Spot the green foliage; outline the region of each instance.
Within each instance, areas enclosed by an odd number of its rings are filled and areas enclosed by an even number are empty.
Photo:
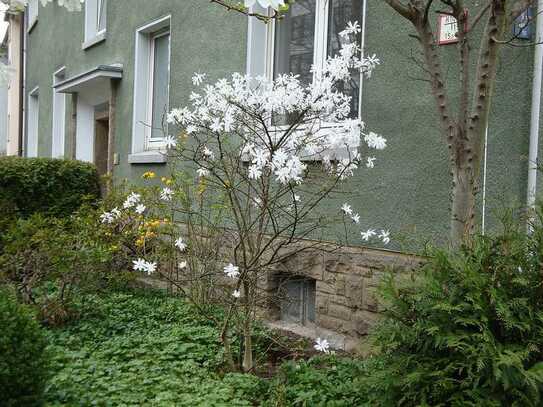
[[[91,295],[83,297],[79,306],[81,318],[78,322],[62,328],[50,329],[49,334],[54,360],[55,375],[48,385],[46,396],[50,406],[99,405],[115,406],[126,405],[197,406],[252,406],[266,390],[266,383],[255,376],[230,373],[222,376],[223,354],[217,329],[205,319],[199,316],[191,306],[180,300],[157,293],[143,293],[127,292],[99,296]]]
[[[46,337],[38,324],[34,319],[29,309],[17,303],[11,294],[6,291],[0,291],[0,393],[1,397],[0,404],[7,407],[32,406],[42,405],[43,399],[43,394],[47,378],[50,376],[49,358],[46,350],[47,342]]]
[[[109,287],[125,282],[132,275],[124,271],[129,257],[119,249],[119,235],[105,236],[101,228],[98,211],[90,207],[85,207],[69,217],[61,218],[48,218],[36,213],[27,219],[18,218],[3,236],[3,251],[0,255],[0,281],[15,287],[21,301],[38,307],[41,321],[54,325],[63,323],[71,317],[70,304],[75,294],[91,290],[95,290],[105,286]]]
[[[386,319],[375,335],[376,344],[382,348],[383,369],[377,369],[366,383],[372,390],[372,405],[409,406],[429,405],[434,406],[538,406],[543,404],[543,293],[541,265],[543,260],[543,230],[538,226],[533,236],[527,238],[523,229],[508,225],[498,237],[478,237],[471,248],[463,248],[459,254],[450,254],[441,250],[434,253],[428,264],[416,272],[412,281],[391,277],[384,283],[383,294],[387,304]]]
[[[66,216],[74,212],[85,202],[95,202],[100,196],[99,178],[95,168],[92,164],[69,160],[40,158],[0,157],[0,201],[5,201],[4,205],[11,205],[19,217],[27,217],[35,213],[39,213],[49,216]]]
[[[312,406],[341,407],[362,406],[366,405],[368,397],[367,390],[363,380],[372,370],[376,361],[371,360],[365,361],[345,357],[327,356],[313,357],[306,361],[293,361],[283,364],[270,389],[268,396],[262,405],[270,407],[295,406]]]

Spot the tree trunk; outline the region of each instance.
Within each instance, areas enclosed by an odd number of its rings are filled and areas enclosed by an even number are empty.
[[[253,368],[253,356],[252,341],[251,334],[250,330],[246,329],[245,328],[243,338],[244,336],[244,350],[243,361],[242,366],[243,372],[250,372]]]
[[[464,243],[468,243],[475,229],[475,200],[477,188],[476,187],[476,181],[473,177],[472,171],[469,167],[463,166],[453,167],[452,172],[453,177],[451,217],[451,231],[450,235],[452,247],[457,247]]]
[[[254,366],[253,363],[252,333],[251,324],[251,312],[252,312],[250,304],[250,287],[247,281],[244,281],[243,286],[244,291],[245,309],[245,319],[243,327],[244,349],[244,353],[243,357],[242,368],[244,372],[248,372],[252,370]]]

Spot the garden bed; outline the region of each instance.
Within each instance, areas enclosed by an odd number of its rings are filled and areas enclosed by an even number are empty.
[[[60,328],[50,328],[46,331],[51,344],[50,349],[54,356],[54,376],[46,387],[47,406],[76,405],[118,406],[123,405],[200,406],[303,405],[304,402],[324,402],[335,397],[334,405],[352,405],[355,375],[343,366],[348,362],[332,357],[313,357],[312,343],[293,335],[269,337],[270,331],[258,329],[257,355],[261,368],[254,374],[225,372],[222,357],[222,351],[217,330],[204,319],[198,316],[190,306],[179,299],[156,292],[130,291],[82,297],[78,320]],[[329,390],[343,385],[343,392],[335,394]],[[330,363],[337,364],[340,368],[333,367],[329,372]],[[327,365],[326,372],[319,368]],[[352,390],[345,391],[349,384]]]

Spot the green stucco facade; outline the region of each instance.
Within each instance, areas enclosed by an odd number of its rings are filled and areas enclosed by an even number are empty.
[[[383,63],[363,85],[362,116],[369,128],[388,138],[388,148],[378,155],[378,165],[372,170],[361,169],[349,183],[348,188],[352,195],[348,200],[361,216],[361,228],[377,227],[391,230],[395,238],[394,248],[409,250],[420,248],[424,243],[444,242],[448,236],[450,189],[449,164],[446,144],[441,135],[428,83],[416,80],[424,74],[409,58],[420,50],[412,37],[412,28],[381,0],[369,0],[367,4],[365,46],[368,53],[376,54]],[[51,155],[52,112],[53,74],[60,66],[66,66],[66,77],[71,77],[100,65],[123,64],[123,77],[119,84],[117,101],[116,152],[120,157],[114,171],[115,178],[137,180],[143,172],[153,169],[159,172],[167,171],[166,165],[129,164],[127,158],[131,150],[134,82],[135,32],[141,26],[162,16],[171,15],[171,46],[170,107],[186,105],[192,87],[191,77],[194,72],[206,72],[210,78],[219,78],[235,71],[245,72],[247,53],[247,18],[202,0],[109,0],[107,14],[107,39],[83,51],[84,23],[83,12],[70,13],[54,4],[39,9],[39,19],[28,35],[26,83],[27,92],[39,85],[39,156]],[[488,230],[496,226],[495,208],[525,203],[533,60],[532,48],[504,48],[500,61],[498,78],[488,135],[485,218]],[[444,60],[446,75],[454,79],[454,69]],[[455,46],[450,44],[445,52],[453,54]],[[66,115],[70,116],[70,97],[68,97]],[[354,236],[354,243],[362,243],[358,237]],[[478,206],[482,211],[482,193]],[[66,152],[71,148],[67,137]],[[343,202],[336,202],[333,211]]]

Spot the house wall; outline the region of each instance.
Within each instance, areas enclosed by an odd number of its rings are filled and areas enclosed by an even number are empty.
[[[378,55],[382,62],[370,80],[364,81],[362,112],[368,128],[385,135],[390,145],[379,157],[379,162],[374,170],[361,169],[345,186],[348,196],[329,203],[329,210],[334,212],[347,200],[361,216],[361,229],[372,227],[391,229],[394,237],[391,247],[402,250],[418,250],[426,243],[441,243],[446,240],[449,224],[449,165],[445,141],[441,138],[432,98],[427,83],[418,80],[423,74],[410,58],[418,53],[418,43],[408,35],[414,33],[406,21],[396,14],[381,0],[367,0],[365,47],[368,53]],[[151,169],[165,174],[166,165],[136,165],[128,163],[127,158],[131,150],[134,70],[135,31],[139,26],[171,13],[171,62],[170,107],[186,105],[192,88],[191,77],[194,72],[207,72],[211,80],[236,71],[245,72],[246,62],[247,18],[202,0],[118,0],[108,2],[107,39],[91,48],[82,51],[84,30],[83,13],[69,13],[54,4],[39,9],[39,21],[29,34],[28,50],[27,89],[40,85],[39,152],[43,157],[51,155],[52,97],[53,72],[65,65],[67,78],[102,64],[123,64],[124,71],[118,92],[116,138],[115,152],[119,154],[119,163],[113,171],[117,179],[126,178],[137,181],[142,173]],[[486,184],[486,223],[489,230],[497,225],[494,209],[525,201],[533,52],[531,48],[504,48],[499,65],[497,90],[490,119]],[[444,66],[447,78],[454,79],[455,71],[445,59]],[[353,228],[351,239],[354,244],[361,244],[357,228]],[[456,47],[448,46],[445,53],[453,60]],[[482,192],[478,199],[478,210],[483,211]],[[68,99],[67,118],[71,114]],[[70,151],[70,144],[68,139],[65,148]]]

